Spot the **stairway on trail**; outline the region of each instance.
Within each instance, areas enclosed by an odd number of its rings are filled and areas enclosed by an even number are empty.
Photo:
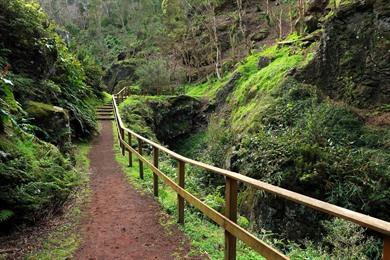
[[[114,120],[114,117],[112,104],[108,103],[97,108],[96,115],[98,120]]]

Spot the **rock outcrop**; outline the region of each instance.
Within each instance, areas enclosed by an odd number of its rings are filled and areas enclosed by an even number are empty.
[[[314,58],[297,77],[301,80],[319,86],[326,95],[358,107],[364,108],[381,106],[390,102],[390,56],[389,50],[390,46],[390,2],[385,0],[374,0],[372,1],[358,1],[340,6],[334,15],[324,25],[324,29],[320,44]]]

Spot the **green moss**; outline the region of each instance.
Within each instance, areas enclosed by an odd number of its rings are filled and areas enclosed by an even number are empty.
[[[54,106],[53,105],[39,102],[32,101],[28,101],[28,106],[26,110],[29,114],[36,116],[43,116],[47,115],[51,112],[54,112],[65,113],[65,112],[62,108]]]
[[[69,194],[80,182],[79,176],[68,159],[64,158],[57,148],[34,137],[23,132],[19,132],[14,129],[7,129],[13,134],[8,136],[4,135],[0,135],[0,151],[4,151],[6,158],[2,158],[2,162],[0,166],[0,202],[2,206],[16,213],[9,221],[22,220],[28,222],[32,222],[56,209],[57,205],[66,200]]]
[[[268,91],[279,85],[282,81],[286,73],[304,59],[301,54],[296,54],[290,55],[290,50],[286,47],[276,50],[276,47],[271,47],[258,55],[263,56],[272,55],[274,60],[267,66],[259,70],[255,70],[254,67],[253,60],[257,60],[250,56],[247,66],[239,67],[238,71],[243,71],[245,76],[240,79],[232,96],[232,97],[238,106],[246,102],[252,96],[256,96],[259,91]]]
[[[212,79],[211,79],[206,82],[197,84],[189,85],[184,86],[185,90],[185,94],[190,96],[197,97],[206,97],[212,100],[214,99],[219,89],[225,85],[223,84],[226,84],[230,78],[232,74],[228,73],[222,80]]]
[[[243,75],[237,83],[234,91],[230,96],[230,103],[233,109],[232,114],[232,125],[235,130],[240,131],[244,129],[251,129],[255,124],[257,116],[272,103],[274,99],[271,94],[273,90],[281,85],[285,80],[286,73],[291,69],[299,65],[304,60],[303,56],[299,51],[295,54],[291,54],[291,50],[287,47],[277,48],[277,46],[273,46],[260,53],[253,55],[246,60],[248,61],[236,69]],[[257,61],[260,56],[264,56],[269,58],[273,61],[269,65],[261,69],[257,69]]]
[[[103,102],[106,103],[110,103],[112,100],[112,95],[104,91],[103,94]]]

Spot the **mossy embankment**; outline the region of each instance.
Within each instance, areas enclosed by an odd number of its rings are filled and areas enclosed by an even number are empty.
[[[0,199],[0,232],[7,233],[18,225],[39,223],[42,219],[47,218],[60,211],[74,189],[82,183],[82,176],[75,167],[75,141],[86,140],[96,133],[97,125],[94,114],[94,106],[100,102],[101,94],[98,87],[89,85],[100,81],[94,62],[85,63],[82,56],[71,53],[56,31],[56,25],[52,23],[36,2],[20,0],[10,1],[0,1]]]

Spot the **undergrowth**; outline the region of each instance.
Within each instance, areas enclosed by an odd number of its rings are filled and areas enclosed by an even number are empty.
[[[89,183],[89,160],[88,155],[90,148],[90,144],[85,143],[77,145],[77,150],[75,154],[76,168],[80,174],[82,184],[80,187],[72,196],[73,201],[70,209],[65,214],[59,225],[45,237],[39,238],[36,243],[40,245],[36,250],[24,258],[33,260],[34,259],[46,260],[55,259],[70,259],[79,247],[82,241],[79,232],[78,228],[82,215],[82,208],[89,199],[90,194]]]

